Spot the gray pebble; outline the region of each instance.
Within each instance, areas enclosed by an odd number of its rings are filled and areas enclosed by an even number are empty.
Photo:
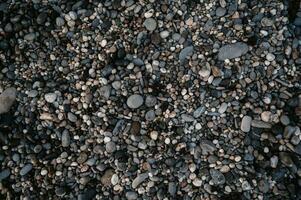
[[[32,164],[28,163],[30,164],[27,164],[24,166],[23,167],[20,171],[20,175],[23,176],[24,176],[31,171],[33,167]]]
[[[179,55],[179,59],[182,64],[187,58],[187,57],[192,55],[193,51],[193,46],[187,46],[189,47],[184,47],[186,48],[182,49]]]
[[[193,122],[195,120],[193,116],[186,114],[182,114],[181,117],[184,122]]]
[[[147,18],[144,22],[143,24],[148,31],[154,31],[157,27],[157,23],[155,19],[151,18]]]
[[[240,42],[236,42],[238,43],[226,45],[220,48],[218,55],[218,59],[223,61],[227,59],[231,59],[239,57],[247,53],[249,48],[247,44]]]
[[[151,95],[148,95],[147,97],[146,95],[145,104],[147,107],[151,107],[155,106],[157,102],[157,98]]]
[[[63,26],[65,22],[63,18],[59,17],[57,17],[56,20],[56,25],[59,27]]]
[[[74,122],[78,121],[77,120],[77,116],[74,114],[70,112],[68,112],[67,116],[69,121]]]
[[[24,39],[28,41],[32,41],[36,38],[36,34],[34,33],[28,33],[30,34],[26,34],[24,37]]]
[[[194,112],[193,115],[194,118],[199,118],[201,115],[202,114],[205,112],[205,107],[203,106],[198,107]]]
[[[148,177],[149,176],[148,173],[144,173],[137,175],[137,177],[133,180],[132,184],[132,188],[134,188],[134,189],[138,187],[141,183],[145,181]]]
[[[45,97],[44,95],[46,102],[51,103],[55,102],[56,98],[57,98],[57,94],[55,93],[47,93],[46,95],[45,93]]]
[[[225,15],[226,13],[226,9],[222,7],[218,7],[216,10],[216,16],[221,17]]]
[[[151,110],[147,111],[145,115],[145,119],[148,121],[153,121],[155,118],[156,117],[155,112],[154,110]]]
[[[62,134],[62,146],[64,147],[68,147],[70,144],[70,136],[68,131],[66,130],[64,130]]]
[[[129,108],[135,109],[140,107],[143,103],[143,97],[141,95],[135,94],[133,95],[131,95],[127,100],[127,104]]]
[[[128,191],[128,193],[127,191],[125,195],[127,200],[136,200],[138,197],[137,193],[132,191]]]
[[[263,121],[257,120],[252,120],[252,124],[251,122],[252,127],[261,128],[265,129],[269,129],[273,126],[271,124]]]
[[[252,118],[249,116],[244,116],[241,123],[241,130],[244,132],[249,132],[251,127]]]
[[[0,172],[0,181],[1,181],[7,178],[7,176],[8,178],[10,174],[10,170],[8,169],[4,169],[4,170]]]
[[[223,174],[219,171],[215,169],[210,169],[210,174],[212,178],[213,183],[216,185],[222,185],[224,184],[226,180]]]
[[[105,144],[107,145],[105,147],[107,152],[110,153],[114,153],[112,152],[116,151],[116,144],[113,142],[111,141]]]
[[[11,107],[15,101],[16,100],[17,90],[14,88],[8,88],[6,89],[1,93],[0,98],[0,114],[8,112]]]

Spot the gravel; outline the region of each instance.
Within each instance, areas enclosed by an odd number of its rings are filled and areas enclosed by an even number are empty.
[[[300,187],[301,179],[301,88],[300,84],[301,66],[301,9],[298,1],[233,1],[220,0],[136,1],[132,0],[92,1],[4,1],[0,2],[0,64],[0,199],[37,199],[41,198],[90,200],[95,199],[244,199],[301,199]]]

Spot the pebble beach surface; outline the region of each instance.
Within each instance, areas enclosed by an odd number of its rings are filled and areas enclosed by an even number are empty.
[[[139,0],[84,0],[80,1],[58,0],[0,1],[0,199],[67,199],[90,200],[94,199],[131,200],[172,200],[176,199],[191,200],[248,200],[297,200],[301,198],[301,9],[299,0],[251,0]]]

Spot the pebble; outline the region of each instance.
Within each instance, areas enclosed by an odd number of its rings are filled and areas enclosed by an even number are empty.
[[[267,129],[269,129],[273,126],[271,124],[263,121],[257,120],[252,120],[252,125],[251,123],[252,127]]]
[[[252,118],[249,116],[244,116],[242,119],[241,126],[241,130],[244,132],[249,132],[251,127]]]
[[[119,181],[119,178],[117,174],[114,174],[111,178],[111,184],[113,185],[117,185]]]
[[[187,57],[192,55],[194,47],[193,49],[193,46],[187,46],[189,47],[184,47],[186,48],[182,49],[179,55],[180,64],[181,63],[183,63],[187,58]]]
[[[115,143],[111,141],[112,142],[108,142],[105,147],[107,152],[110,153],[112,153],[116,151],[116,144]]]
[[[226,13],[226,9],[222,7],[218,7],[216,10],[216,16],[221,17],[225,15]]]
[[[138,197],[137,193],[132,191],[127,191],[129,192],[126,192],[125,196],[127,200],[136,200]]]
[[[163,31],[161,32],[160,33],[160,37],[163,39],[167,38],[169,35],[169,31]]]
[[[156,116],[155,115],[155,111],[154,110],[150,110],[146,112],[148,113],[145,114],[145,119],[148,121],[153,121],[154,120]]]
[[[138,174],[136,178],[133,180],[132,184],[132,188],[136,189],[134,188],[136,188],[149,177],[148,173],[141,173],[143,174]]]
[[[25,164],[21,170],[20,169],[20,174],[21,176],[25,176],[27,174],[31,171],[33,167],[32,164],[26,164],[26,166]]]
[[[24,39],[28,41],[32,41],[35,40],[36,36],[36,34],[34,33],[29,33],[25,35],[24,38]]]
[[[9,169],[5,169],[1,171],[0,174],[0,181],[1,181],[9,177],[10,175],[10,170]]]
[[[68,147],[70,144],[70,136],[68,131],[63,131],[62,136],[62,146],[64,147]]]
[[[135,95],[131,95],[127,100],[127,106],[132,109],[136,109],[140,107],[141,105],[142,107],[143,101],[144,101],[142,96],[141,95],[133,94]]]
[[[157,27],[157,23],[155,19],[151,18],[147,18],[144,22],[143,24],[145,28],[149,31],[154,31]]]
[[[146,95],[145,104],[147,107],[152,107],[156,105],[157,101],[156,97],[149,95],[147,97]]]
[[[56,20],[56,25],[59,27],[63,26],[65,22],[63,18],[59,17],[57,17]]]
[[[226,103],[222,103],[219,109],[218,110],[219,113],[222,114],[227,110],[228,104]]]
[[[201,180],[197,178],[193,180],[192,184],[196,187],[201,187],[202,185],[202,180]]]
[[[216,185],[221,185],[225,184],[226,180],[223,174],[219,171],[215,169],[210,169],[210,174],[212,178],[213,183]]]
[[[227,59],[231,59],[235,58],[240,57],[245,54],[247,53],[249,48],[247,44],[240,42],[236,42],[238,43],[230,44],[226,45],[220,48],[218,54],[218,59],[223,61]]]
[[[8,88],[6,89],[1,93],[0,98],[0,114],[2,114],[8,112],[14,103],[16,99],[17,92],[16,88]]]
[[[101,176],[100,181],[102,185],[106,187],[111,185],[111,180],[113,175],[115,174],[113,169],[110,169],[106,170],[104,174]]]
[[[78,121],[77,120],[77,116],[74,114],[70,112],[68,112],[67,116],[69,121],[74,122]]]
[[[46,102],[50,103],[54,103],[57,98],[57,94],[55,93],[47,93],[46,95],[45,93],[45,97],[44,95]]]

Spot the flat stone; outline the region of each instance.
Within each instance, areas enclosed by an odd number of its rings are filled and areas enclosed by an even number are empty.
[[[273,126],[271,124],[263,121],[257,120],[252,120],[252,124],[251,122],[252,127],[261,128],[265,129],[269,129]]]
[[[223,61],[227,59],[231,59],[235,58],[240,57],[248,52],[248,45],[244,43],[240,42],[238,42],[234,44],[229,44],[224,46],[219,49],[218,58],[219,60]]]
[[[137,175],[137,177],[133,180],[132,184],[132,188],[134,188],[134,189],[138,187],[141,183],[145,181],[148,177],[149,176],[148,173],[144,173]]]
[[[25,164],[21,170],[20,169],[20,174],[21,176],[25,176],[27,174],[31,171],[33,167],[32,164],[26,164],[26,166]]]
[[[210,174],[212,178],[213,183],[216,185],[223,185],[226,181],[226,180],[223,174],[219,171],[215,169],[210,169]]]
[[[195,120],[193,116],[186,114],[182,114],[181,117],[184,122],[193,122]]]
[[[131,95],[127,100],[127,104],[129,108],[135,109],[140,107],[143,103],[143,101],[144,101],[142,96],[137,94],[133,94],[135,95]]]
[[[244,116],[241,123],[241,130],[244,132],[249,132],[251,127],[252,118],[249,116]]]
[[[148,31],[154,31],[157,27],[157,23],[155,19],[151,18],[147,18],[144,22],[143,24]]]
[[[184,47],[186,48],[182,49],[179,55],[180,64],[181,63],[183,63],[187,58],[187,57],[192,55],[194,47],[193,49],[193,46],[187,46],[189,47]]]
[[[5,113],[9,111],[11,107],[14,103],[16,99],[17,91],[15,88],[8,88],[6,89],[1,93],[0,98],[0,114]]]

